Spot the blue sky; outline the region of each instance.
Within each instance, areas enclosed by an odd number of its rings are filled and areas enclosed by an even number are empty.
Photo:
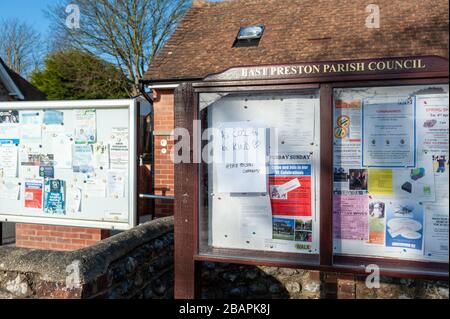
[[[49,4],[53,4],[59,1],[57,0],[0,0],[0,20],[5,19],[13,18],[17,18],[22,21],[26,22],[32,26],[45,37],[48,31],[49,23],[45,16],[43,10],[46,9]]]

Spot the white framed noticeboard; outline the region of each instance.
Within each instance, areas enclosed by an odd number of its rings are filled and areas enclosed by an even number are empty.
[[[135,226],[137,222],[137,184],[136,180],[137,168],[137,118],[142,108],[150,109],[148,102],[141,98],[126,100],[60,101],[25,102],[0,102],[0,222],[11,222],[126,230]]]

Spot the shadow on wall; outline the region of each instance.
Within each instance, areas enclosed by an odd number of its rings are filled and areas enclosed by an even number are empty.
[[[201,278],[202,282],[201,299],[262,299],[305,299],[320,298],[321,289],[320,278],[312,278],[317,273],[298,269],[281,268],[217,263],[209,263],[207,262],[202,265],[202,271]]]

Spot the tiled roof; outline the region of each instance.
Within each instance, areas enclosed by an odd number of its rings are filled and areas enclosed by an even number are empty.
[[[448,0],[302,0],[232,0],[228,1],[207,3],[196,0],[171,38],[155,59],[145,76],[147,80],[155,81],[191,79],[198,79],[234,66],[269,64],[284,64],[305,62],[426,55],[438,55],[448,58],[449,26]],[[258,47],[248,47],[232,48],[240,26],[264,24],[266,29]],[[379,29],[370,29],[365,26],[367,17],[366,6],[375,2],[380,8],[381,25]]]

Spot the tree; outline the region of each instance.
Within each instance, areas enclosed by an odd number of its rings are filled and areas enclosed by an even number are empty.
[[[57,36],[55,41],[67,47],[82,49],[102,57],[116,64],[133,85],[132,94],[138,94],[138,85],[146,69],[171,35],[190,4],[191,0],[61,0],[57,5],[49,8],[48,13],[52,21],[54,31]],[[77,9],[80,13],[80,23],[79,28],[67,23],[76,19]],[[74,7],[78,8],[71,12]]]
[[[31,27],[31,26],[16,19],[0,20],[0,55],[8,67],[20,74],[26,76],[32,71],[38,68],[41,62],[44,50],[42,44],[40,34]]]
[[[34,71],[31,75],[31,83],[37,88],[46,94],[49,100],[67,100],[90,99],[105,99],[124,98],[128,97],[129,87],[129,83],[120,70],[119,71],[115,65],[105,61],[89,53],[73,50],[68,51],[51,53],[45,60],[45,66],[43,70]]]

